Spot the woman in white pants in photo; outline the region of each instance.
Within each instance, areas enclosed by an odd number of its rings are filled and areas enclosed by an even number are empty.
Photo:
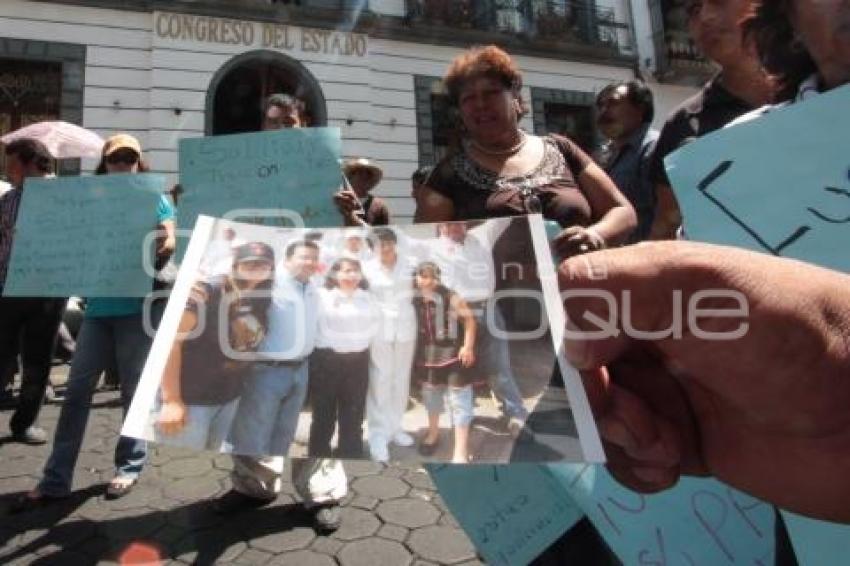
[[[367,403],[368,441],[372,460],[386,463],[389,459],[389,443],[405,447],[413,445],[414,439],[402,429],[402,419],[408,403],[411,367],[416,343],[416,319],[411,300],[414,262],[399,254],[397,234],[391,229],[381,227],[372,230],[370,238],[374,245],[374,259],[365,265],[366,276],[370,283],[370,290],[381,309],[381,323],[379,333],[373,341],[371,349]]]

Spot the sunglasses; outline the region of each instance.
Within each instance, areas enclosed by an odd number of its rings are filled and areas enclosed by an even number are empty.
[[[106,162],[110,164],[120,164],[133,165],[139,161],[139,157],[136,153],[131,151],[125,152],[117,151],[106,157]]]

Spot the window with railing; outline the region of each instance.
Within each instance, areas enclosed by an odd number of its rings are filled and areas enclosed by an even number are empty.
[[[613,9],[594,6],[591,2],[572,0],[407,0],[408,19],[413,25],[417,24],[500,32],[532,40],[587,44],[627,51],[631,46],[630,25],[618,20]]]
[[[688,23],[688,14],[689,0],[651,0],[649,4],[655,49],[657,58],[656,67],[659,78],[701,80],[714,71],[712,64],[706,60],[697,47],[689,32]]]

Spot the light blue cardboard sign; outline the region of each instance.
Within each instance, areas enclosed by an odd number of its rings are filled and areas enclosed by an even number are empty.
[[[761,118],[715,132],[679,150],[665,159],[666,168],[683,213],[686,231],[690,239],[742,247],[767,253],[795,258],[843,271],[850,271],[850,255],[843,244],[850,236],[850,136],[850,84],[797,104],[774,110]]]
[[[445,502],[488,564],[501,565],[526,564],[535,558],[581,518],[583,513],[564,494],[564,490],[544,466],[527,464],[465,466],[429,465],[428,469]]]
[[[850,85],[772,112],[763,117],[709,135],[669,156],[664,162],[684,215],[686,231],[690,239],[742,247],[775,255],[791,257],[846,272],[850,271],[850,257],[843,244],[850,235],[850,110]],[[790,537],[801,564],[835,564],[845,562],[847,549],[850,545],[850,527],[810,520],[783,512]]]
[[[341,225],[342,219],[331,197],[342,186],[339,159],[341,143],[339,130],[335,128],[303,128],[210,137],[180,139],[180,179],[184,192],[178,206],[178,226],[186,228],[194,225],[199,214],[253,223],[277,226],[331,227]]]
[[[3,293],[7,296],[41,296],[45,297],[92,296],[143,297],[152,290],[152,277],[144,271],[142,246],[146,236],[156,228],[158,203],[165,186],[164,176],[154,174],[113,174],[49,179],[30,179],[26,181],[16,225],[12,254]]]
[[[586,465],[548,464],[548,468],[559,481],[566,495],[570,496],[588,517],[624,564],[664,565],[671,564],[696,565],[742,564],[769,566],[773,564],[775,548],[773,507],[713,479],[684,478],[672,489],[652,495],[640,494],[625,488],[615,481],[603,466]]]
[[[850,550],[850,529],[847,525],[815,520],[784,511],[782,513],[798,562],[799,566],[817,566],[839,564],[848,562],[848,550]]]

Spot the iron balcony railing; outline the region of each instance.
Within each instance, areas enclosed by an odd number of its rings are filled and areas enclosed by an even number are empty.
[[[407,0],[407,19],[413,25],[419,24],[455,28],[497,32],[521,37],[530,41],[560,42],[589,45],[615,50],[622,53],[632,53],[634,48],[630,24],[618,20],[613,9],[590,6],[585,1],[555,0]]]

